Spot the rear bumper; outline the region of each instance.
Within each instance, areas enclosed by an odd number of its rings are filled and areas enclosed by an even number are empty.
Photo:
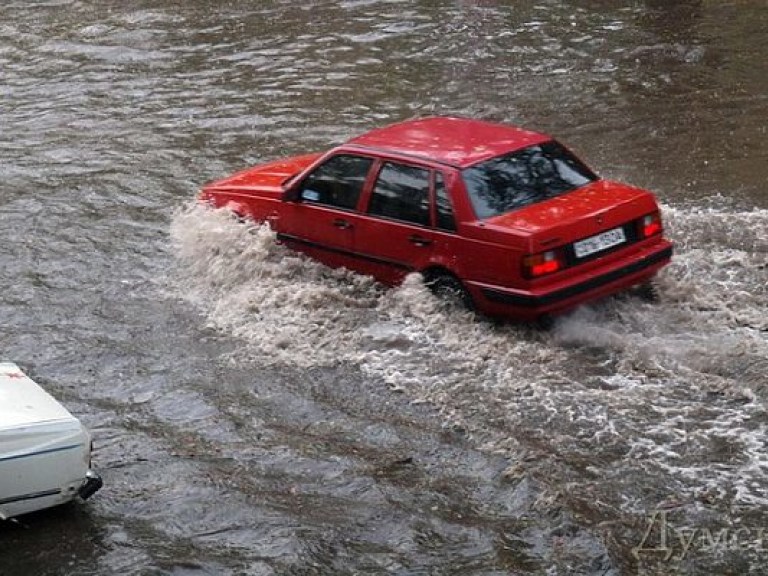
[[[624,290],[640,283],[653,276],[657,271],[671,260],[673,248],[671,243],[664,241],[661,245],[636,256],[628,262],[624,261],[607,271],[582,278],[564,286],[560,285],[552,290],[532,291],[524,291],[495,286],[476,284],[472,286],[489,305],[492,313],[505,313],[499,308],[506,309],[506,313],[523,319],[532,318],[542,314],[561,312],[591,300]]]
[[[83,501],[89,498],[104,486],[102,479],[96,472],[89,469],[80,480],[73,481],[66,481],[62,484],[60,478],[56,478],[56,471],[42,470],[42,474],[50,481],[46,483],[38,485],[41,489],[29,492],[23,491],[19,493],[9,494],[0,490],[0,520],[31,513],[61,505],[71,501],[78,495]],[[27,484],[33,484],[37,478],[25,478],[20,479]]]

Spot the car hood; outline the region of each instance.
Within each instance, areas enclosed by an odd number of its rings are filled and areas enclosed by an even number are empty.
[[[308,167],[318,158],[321,154],[309,154],[274,161],[256,166],[239,172],[227,178],[209,183],[204,188],[209,191],[216,189],[241,190],[245,189],[250,190],[256,189],[277,191],[281,189],[282,184]]]

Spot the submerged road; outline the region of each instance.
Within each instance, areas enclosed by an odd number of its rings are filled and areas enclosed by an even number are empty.
[[[52,0],[2,3],[0,13],[0,356],[18,363],[88,425],[95,437],[94,461],[107,484],[91,501],[0,525],[0,575],[483,574],[768,574],[766,454],[768,346],[768,143],[765,126],[768,9],[762,3],[668,2],[455,2],[443,4],[389,1],[228,3]],[[657,191],[676,250],[675,262],[658,278],[659,304],[620,297],[577,311],[545,334],[444,312],[415,277],[393,292],[349,273],[325,269],[277,246],[268,232],[192,206],[199,185],[259,161],[326,148],[369,128],[419,115],[448,113],[512,122],[557,135],[603,174]]]

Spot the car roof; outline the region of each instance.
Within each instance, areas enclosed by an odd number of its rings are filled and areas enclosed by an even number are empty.
[[[351,146],[392,153],[418,157],[461,168],[465,168],[488,159],[552,139],[546,135],[512,126],[471,119],[456,117],[429,117],[399,123],[373,130],[348,141],[346,146]]]

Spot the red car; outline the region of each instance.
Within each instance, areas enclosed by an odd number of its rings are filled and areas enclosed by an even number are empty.
[[[200,198],[218,207],[228,207],[240,216],[270,223],[280,241],[325,263],[372,275],[384,284],[397,285],[409,272],[418,271],[437,293],[456,293],[469,306],[487,315],[536,321],[601,297],[647,283],[672,257],[672,244],[664,238],[659,208],[651,192],[600,178],[562,145],[546,135],[510,126],[454,117],[437,117],[409,121],[373,130],[325,153],[294,157],[257,166],[204,186]]]

